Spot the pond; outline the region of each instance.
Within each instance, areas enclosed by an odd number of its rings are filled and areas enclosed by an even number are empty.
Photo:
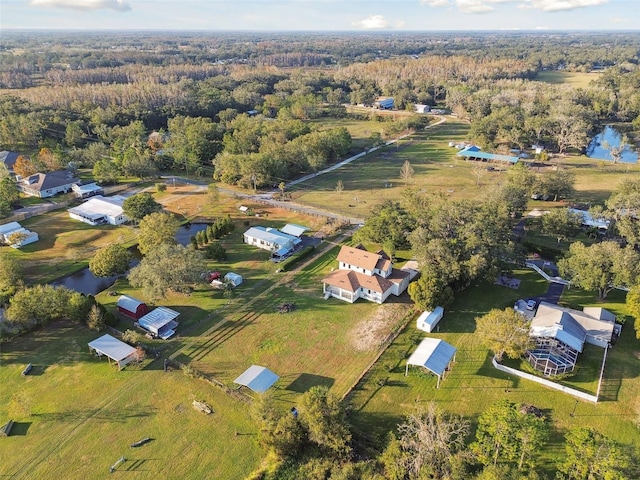
[[[190,242],[191,237],[195,235],[200,231],[205,230],[208,226],[208,224],[201,223],[197,223],[189,224],[189,223],[180,227],[176,235],[176,242],[182,245],[187,246]]]
[[[63,286],[72,290],[88,295],[95,295],[111,287],[119,276],[107,277],[95,277],[88,268],[84,269],[56,280],[51,284],[55,286]],[[187,246],[190,242],[190,238],[198,232],[207,228],[208,224],[187,224],[180,227],[176,235],[176,240],[179,244]],[[134,257],[130,267],[136,266],[140,259],[140,255],[136,247],[131,249]]]
[[[586,155],[590,158],[612,161],[613,159],[608,150],[602,146],[605,142],[614,147],[620,146],[621,142],[621,134],[618,130],[611,126],[606,126],[603,131],[598,134],[591,142],[587,148]],[[638,159],[638,154],[632,146],[628,145],[623,151],[620,162],[625,163],[637,163]]]

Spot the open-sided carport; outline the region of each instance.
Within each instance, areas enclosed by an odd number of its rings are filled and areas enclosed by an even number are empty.
[[[408,376],[408,369],[409,365],[419,366],[425,368],[433,373],[438,377],[437,388],[439,388],[440,379],[444,378],[445,373],[449,368],[450,363],[455,361],[456,348],[442,340],[434,338],[424,338],[421,342],[413,354],[409,358],[406,365],[405,376]]]
[[[108,334],[106,334],[101,337],[88,343],[90,351],[95,351],[98,356],[106,355],[110,363],[111,360],[115,361],[119,368],[121,369],[136,358],[136,348],[133,347],[123,342]]]

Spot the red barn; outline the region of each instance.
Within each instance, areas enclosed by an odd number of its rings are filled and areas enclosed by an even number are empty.
[[[137,320],[143,316],[149,311],[147,305],[143,302],[132,297],[125,295],[121,295],[118,300],[117,303],[118,312]]]

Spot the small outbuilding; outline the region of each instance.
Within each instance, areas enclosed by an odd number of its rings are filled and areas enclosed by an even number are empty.
[[[24,228],[17,222],[11,222],[0,226],[0,243],[4,243],[9,245],[14,248],[18,248],[38,241],[39,237],[37,233]]]
[[[138,320],[137,324],[153,336],[166,340],[175,334],[175,330],[179,324],[175,319],[179,316],[179,312],[178,312],[166,307],[158,307],[153,310],[142,317]]]
[[[233,272],[228,272],[230,273],[225,274],[224,279],[225,282],[230,282],[233,286],[234,288],[238,286],[243,283],[243,279],[241,275],[238,274]]]
[[[265,367],[253,365],[247,369],[247,370],[234,380],[234,383],[247,387],[257,393],[263,393],[269,389],[279,378],[279,376]]]
[[[122,314],[137,320],[149,312],[148,305],[140,300],[134,298],[127,295],[121,295],[117,302],[117,306],[118,312]]]
[[[88,343],[90,352],[94,351],[99,356],[105,355],[109,359],[109,363],[112,359],[117,364],[119,369],[121,369],[127,364],[136,359],[136,348],[133,347],[123,342],[108,334],[106,334],[101,337]]]
[[[424,311],[418,318],[416,327],[420,330],[430,333],[434,330],[436,326],[443,317],[444,311],[443,307],[439,306],[432,311]]]
[[[408,376],[408,369],[409,365],[419,366],[425,368],[433,373],[438,377],[437,388],[439,388],[440,381],[444,378],[445,372],[450,369],[450,364],[455,361],[456,348],[442,340],[434,338],[424,338],[413,353],[409,358],[406,365],[405,376]]]

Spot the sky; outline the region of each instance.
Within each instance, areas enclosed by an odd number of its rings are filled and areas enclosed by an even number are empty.
[[[0,0],[0,32],[4,29],[111,30],[184,30],[207,31],[393,31],[513,30],[640,30],[640,0],[355,0],[10,0]]]

